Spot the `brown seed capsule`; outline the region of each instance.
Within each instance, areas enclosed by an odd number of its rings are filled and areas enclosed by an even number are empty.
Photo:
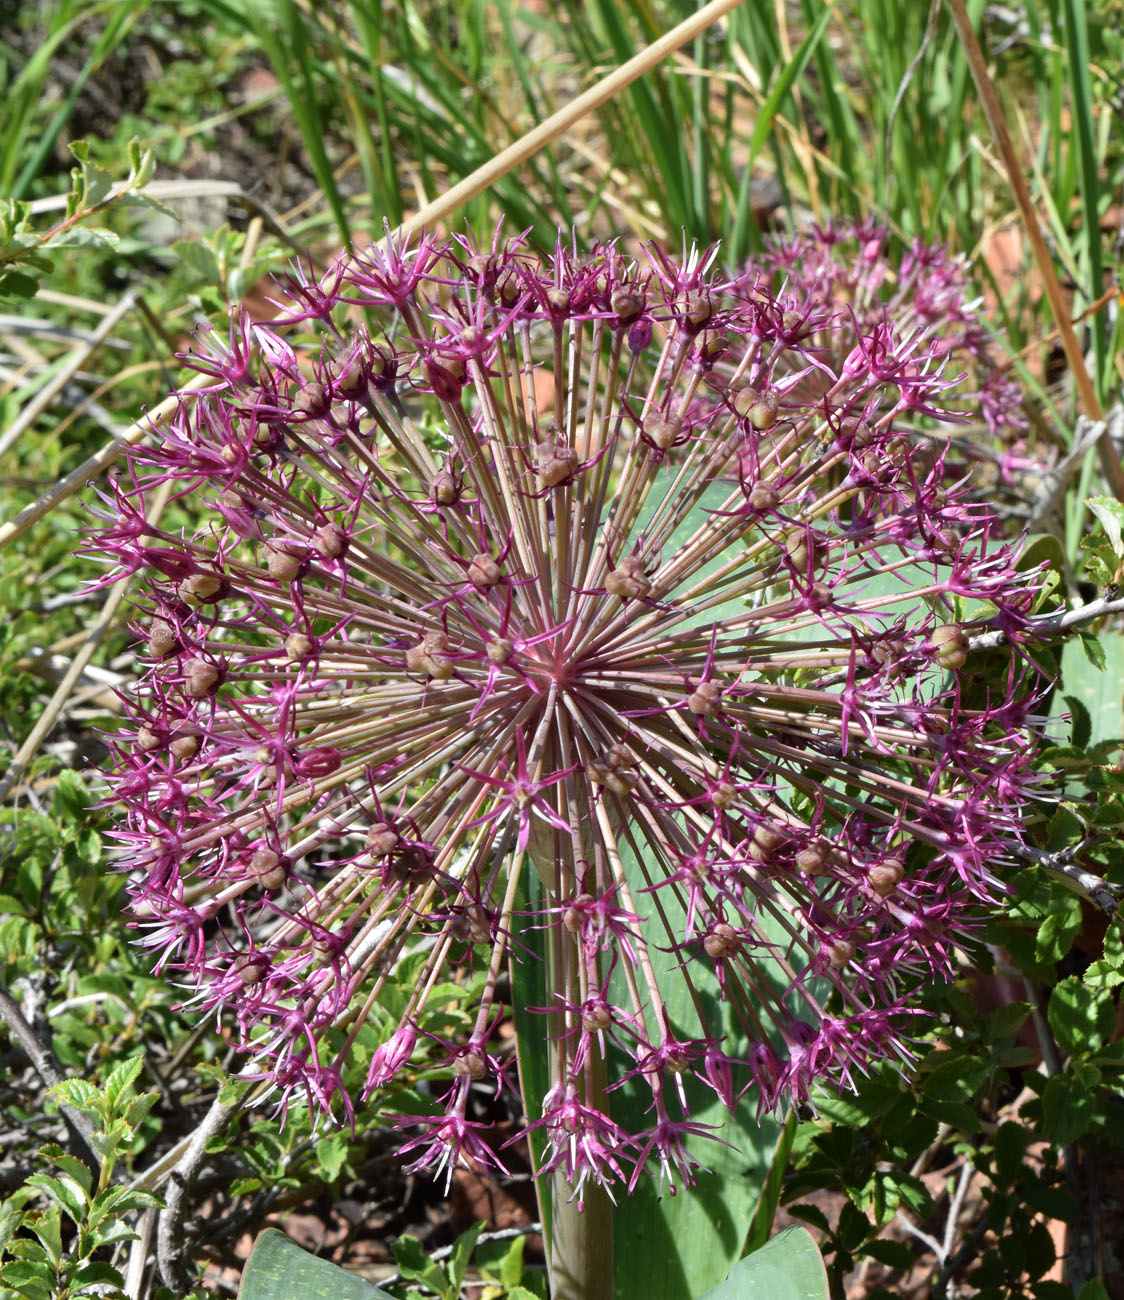
[[[501,637],[490,640],[485,647],[485,653],[490,662],[499,666],[508,662],[514,650],[513,642]]]
[[[155,731],[147,726],[143,725],[138,728],[135,740],[135,747],[144,753],[150,751],[161,745],[162,741],[161,736]]]
[[[199,735],[186,733],[176,736],[171,742],[169,747],[173,755],[181,761],[188,762],[196,756],[200,748],[201,741]]]
[[[256,849],[250,860],[250,870],[258,879],[263,888],[271,891],[279,889],[285,884],[288,874],[285,864],[275,851],[267,847]]]
[[[887,897],[895,892],[904,875],[904,868],[901,862],[894,858],[887,858],[882,863],[871,868],[868,873],[868,879],[872,889],[878,896],[883,898]]]
[[[776,491],[766,484],[758,482],[754,485],[747,496],[747,500],[752,509],[759,511],[774,510],[779,503],[779,497]]]
[[[199,658],[191,658],[184,665],[185,691],[191,698],[202,698],[212,693],[218,686],[221,674],[218,666]]]
[[[620,323],[626,323],[633,320],[644,310],[644,297],[628,286],[621,286],[614,290],[610,297],[610,308],[617,316]]]
[[[378,822],[371,825],[366,836],[366,845],[369,851],[376,856],[381,857],[389,855],[397,846],[400,840],[398,833],[388,824],[384,822]]]
[[[479,1054],[472,1050],[466,1050],[457,1056],[453,1064],[454,1072],[458,1075],[478,1080],[484,1077],[486,1070],[486,1064]]]
[[[772,392],[766,392],[760,396],[747,413],[748,419],[752,427],[758,430],[765,430],[771,428],[776,422],[778,411],[778,400]]]
[[[930,636],[930,644],[934,651],[939,665],[946,670],[957,670],[966,663],[969,641],[961,626],[957,623],[948,623],[936,626]]]
[[[155,658],[162,659],[172,652],[176,647],[178,639],[175,631],[169,623],[160,619],[154,619],[150,626],[146,649],[149,656]]]
[[[698,328],[705,324],[711,317],[713,313],[713,306],[708,296],[696,294],[689,294],[685,304],[685,319],[691,326]]]
[[[712,806],[721,810],[729,807],[736,801],[738,794],[736,787],[730,783],[724,781],[718,783],[711,792],[710,799]]]
[[[434,503],[440,506],[450,506],[456,504],[461,494],[461,487],[452,473],[447,470],[443,470],[433,477],[430,484],[430,496]]]
[[[368,386],[368,371],[362,357],[356,353],[348,356],[337,357],[329,366],[336,390],[342,397],[354,400],[366,395]]]
[[[592,895],[584,893],[576,898],[571,906],[567,908],[563,915],[563,925],[570,933],[579,933],[585,925],[588,914],[586,910],[593,901]]]
[[[317,553],[326,558],[335,559],[339,558],[346,552],[349,540],[345,531],[338,525],[334,523],[327,523],[319,528],[312,538],[312,546]]]
[[[330,399],[328,391],[323,384],[316,381],[309,381],[295,396],[293,400],[293,408],[298,412],[316,418],[325,414],[330,406]]]
[[[283,541],[274,541],[265,543],[265,553],[266,567],[271,577],[281,582],[289,582],[299,574],[305,562],[299,544]]]
[[[757,403],[760,395],[757,389],[749,385],[745,385],[732,391],[730,395],[730,404],[736,415],[742,418],[746,418]]]
[[[468,567],[467,576],[470,583],[479,590],[487,590],[495,586],[502,580],[502,570],[496,559],[486,552],[481,552],[473,557]]]
[[[651,415],[644,421],[643,430],[646,437],[661,451],[668,451],[673,447],[681,431],[681,421],[679,417],[667,418],[657,415]]]
[[[800,870],[810,875],[821,874],[825,861],[825,854],[817,844],[809,844],[798,852],[796,856],[796,864]]]
[[[705,329],[698,334],[695,344],[695,355],[702,361],[706,363],[712,362],[721,356],[726,350],[729,344],[729,337],[721,330]]]
[[[433,680],[442,681],[447,680],[453,675],[453,662],[448,652],[448,640],[442,632],[434,631],[424,635],[419,643],[406,651],[406,664],[409,671],[428,676]]]
[[[713,959],[717,960],[736,954],[740,949],[740,940],[734,928],[726,922],[718,922],[713,925],[703,941],[704,951]]]
[[[829,944],[825,945],[825,952],[832,968],[836,970],[842,970],[855,958],[857,950],[854,945],[844,940],[836,939]]]
[[[314,647],[314,641],[306,634],[297,632],[289,635],[285,642],[285,649],[288,659],[295,662],[300,662],[310,655]]]
[[[232,970],[244,987],[251,987],[260,982],[264,975],[267,964],[266,959],[256,959],[252,957],[241,959],[234,964]]]
[[[187,604],[194,607],[217,600],[224,585],[224,580],[215,574],[195,573],[181,580],[177,586],[177,595]]]
[[[645,574],[642,560],[638,556],[630,555],[622,558],[619,566],[608,573],[605,584],[608,593],[625,600],[643,598],[650,592],[652,584]]]
[[[697,716],[708,717],[714,717],[718,712],[723,688],[718,683],[711,681],[700,681],[687,699],[687,705],[690,711]]]
[[[814,547],[808,535],[802,529],[789,534],[785,541],[785,552],[792,566],[798,571],[803,573],[807,572],[810,558],[814,559]]]
[[[569,481],[579,469],[580,461],[577,452],[564,444],[548,439],[539,444],[537,450],[537,461],[539,475],[546,487],[552,488]]]
[[[592,1033],[601,1032],[609,1028],[612,1023],[612,1018],[607,1006],[601,1003],[597,1003],[582,1010],[581,1023],[585,1030]]]

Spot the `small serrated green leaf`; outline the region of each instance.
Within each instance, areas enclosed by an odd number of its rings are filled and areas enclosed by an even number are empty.
[[[37,1188],[61,1207],[76,1225],[81,1225],[86,1215],[89,1204],[87,1191],[70,1176],[57,1177],[42,1173],[34,1173],[27,1178],[26,1184]]]
[[[349,1134],[343,1130],[339,1130],[320,1139],[316,1146],[317,1159],[327,1181],[333,1183],[338,1179],[348,1154],[350,1143]]]
[[[1044,1132],[1049,1141],[1056,1146],[1063,1147],[1069,1145],[1087,1132],[1092,1121],[1094,1110],[1094,1098],[1092,1093],[1082,1085],[1063,1075],[1055,1075],[1047,1081],[1042,1098]]]
[[[1073,975],[1060,982],[1052,991],[1047,1009],[1047,1017],[1050,1027],[1062,1050],[1069,1055],[1093,1054],[1108,1041],[1115,1025],[1115,1007],[1111,990],[1104,988],[1091,988]]]
[[[1105,496],[1088,498],[1086,504],[1091,512],[1099,521],[1115,555],[1119,558],[1124,557],[1124,504],[1111,497]]]

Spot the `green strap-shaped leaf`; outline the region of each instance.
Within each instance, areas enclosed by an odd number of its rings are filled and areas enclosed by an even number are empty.
[[[789,1227],[771,1239],[759,1250],[737,1262],[724,1282],[705,1293],[699,1300],[826,1300],[829,1294],[827,1273],[820,1253],[811,1235],[802,1227]]]
[[[387,1292],[304,1250],[281,1232],[272,1228],[266,1230],[258,1237],[243,1273],[238,1300],[393,1300]]]

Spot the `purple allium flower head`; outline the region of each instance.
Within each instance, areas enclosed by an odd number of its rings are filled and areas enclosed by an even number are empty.
[[[472,1088],[506,1081],[495,1037],[499,975],[536,937],[553,953],[545,1027],[553,1072],[541,1116],[547,1165],[581,1185],[691,1178],[687,1140],[708,1131],[688,1110],[691,1074],[733,1109],[746,1093],[759,1112],[852,1081],[878,1059],[910,1060],[910,990],[947,977],[976,905],[999,892],[992,871],[1033,793],[1025,731],[1032,692],[1016,655],[982,687],[973,676],[973,633],[1000,625],[1017,644],[1035,589],[984,508],[945,475],[941,447],[920,426],[957,408],[945,350],[920,317],[949,311],[935,283],[905,318],[844,303],[807,259],[828,240],[789,247],[790,288],[776,297],[770,267],[725,279],[712,252],[632,258],[613,245],[582,254],[561,242],[544,258],[497,234],[486,252],[462,237],[342,259],[317,283],[298,270],[268,327],[239,316],[191,362],[213,379],[107,493],[91,551],[111,566],[106,580],[143,571],[141,673],[114,744],[113,795],[125,808],[117,836],[144,942],[207,1009],[228,1009],[254,1072],[317,1106],[337,1106],[353,1051],[368,1051],[365,1096],[389,1086],[417,1055],[448,1079],[443,1113],[413,1123],[412,1167],[500,1162],[468,1100]],[[425,1056],[429,993],[466,959],[480,964],[470,1032]],[[400,1021],[381,1046],[356,1042],[387,978],[406,953],[419,971]],[[143,492],[166,480],[208,513],[190,536],[146,522]],[[739,1030],[721,1030],[701,996],[691,1023],[674,1022],[662,992],[674,980],[694,989],[707,975]],[[612,1110],[621,1086],[645,1095],[649,1127],[629,1133]],[[846,271],[872,295],[881,269],[872,231]]]

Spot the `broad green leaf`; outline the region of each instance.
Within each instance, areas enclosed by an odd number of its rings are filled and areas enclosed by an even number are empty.
[[[738,1261],[722,1283],[706,1292],[699,1300],[827,1300],[829,1293],[827,1272],[820,1254],[811,1235],[802,1227],[790,1227],[774,1237],[759,1250]]]
[[[244,1269],[238,1300],[369,1300],[393,1300],[387,1292],[336,1266],[305,1251],[280,1231],[270,1228],[260,1234]]]
[[[1066,695],[1076,697],[1087,709],[1092,724],[1091,745],[1124,737],[1124,634],[1106,630],[1097,637],[1105,659],[1105,667],[1101,671],[1090,662],[1077,639],[1071,639],[1063,648],[1061,659],[1061,678]]]

